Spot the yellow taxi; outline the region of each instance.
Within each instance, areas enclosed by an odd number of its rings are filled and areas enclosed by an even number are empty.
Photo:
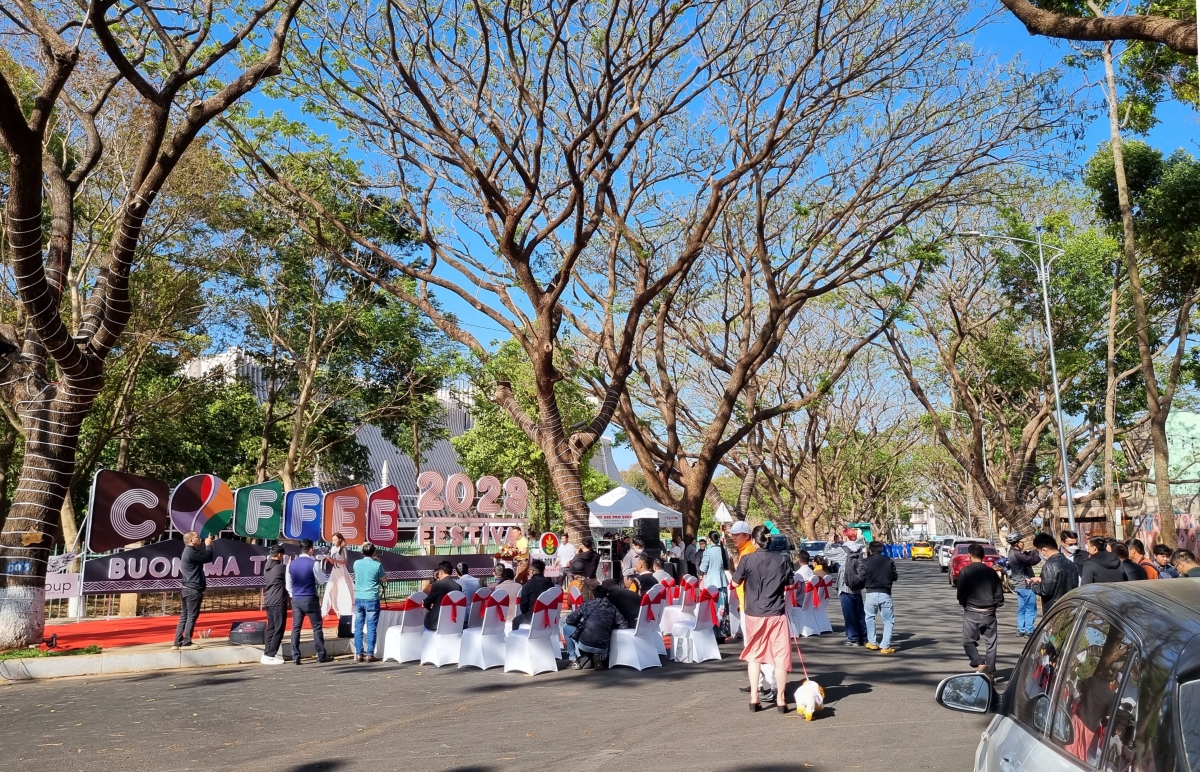
[[[928,542],[918,542],[913,544],[910,555],[912,560],[923,559],[927,559],[931,560],[935,558],[935,549],[933,545]]]

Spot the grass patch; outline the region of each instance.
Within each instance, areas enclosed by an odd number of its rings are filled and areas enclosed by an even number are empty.
[[[37,648],[13,649],[0,652],[0,661],[17,659],[55,657],[79,655],[98,654],[102,651],[101,646],[91,645],[79,649],[45,650]]]

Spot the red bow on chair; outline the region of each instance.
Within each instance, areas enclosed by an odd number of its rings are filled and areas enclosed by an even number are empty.
[[[820,579],[823,597],[827,600],[830,598],[829,589],[833,586],[834,582],[833,577],[827,576]]]
[[[817,579],[815,585],[813,581],[806,582],[804,591],[812,595],[814,608],[820,608],[820,601],[818,593],[820,589],[823,585],[819,579]]]
[[[557,597],[548,604],[544,603],[539,599],[535,601],[532,611],[535,616],[539,612],[543,613],[545,626],[550,627],[550,620],[548,612],[554,607],[554,603],[559,602]]]
[[[423,608],[422,604],[414,600],[410,597],[405,598],[401,606],[401,611],[409,611],[421,608]]]
[[[699,579],[694,579],[690,580],[685,580],[683,589],[684,597],[684,602],[686,605],[689,594],[693,604],[698,602],[697,593],[697,588],[699,583]]]
[[[451,622],[457,622],[457,611],[458,607],[466,608],[466,600],[465,596],[455,601],[448,595],[443,597],[440,605],[443,607],[447,606],[451,607]]]
[[[796,593],[796,585],[791,585],[786,587],[785,591],[785,595],[788,602],[792,607],[797,607],[800,605],[797,600]]]
[[[653,621],[656,619],[653,609],[654,601],[649,593],[645,594],[641,599],[640,606],[648,608],[647,617],[648,620]]]
[[[498,600],[493,596],[489,596],[484,599],[484,604],[482,613],[485,617],[489,608],[496,608],[498,617],[501,622],[506,622],[505,608],[508,604],[508,599],[506,596],[502,602]]]
[[[716,608],[719,596],[707,588],[702,588],[697,599],[697,604],[701,604],[708,600],[712,623],[715,627],[718,623]]]
[[[664,587],[665,599],[669,602],[671,602],[678,597],[678,587],[675,581],[672,579],[667,578],[660,581],[659,584]]]

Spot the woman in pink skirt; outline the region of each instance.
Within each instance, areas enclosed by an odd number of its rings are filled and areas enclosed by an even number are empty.
[[[768,550],[769,536],[761,526],[753,534],[756,550],[742,557],[733,575],[733,585],[743,587],[743,618],[745,646],[741,655],[742,660],[747,661],[751,688],[750,711],[755,712],[762,709],[758,696],[759,676],[762,664],[773,664],[777,681],[776,694],[778,712],[787,712],[786,675],[791,669],[789,628],[785,612],[785,590],[794,580],[790,558],[786,552]]]

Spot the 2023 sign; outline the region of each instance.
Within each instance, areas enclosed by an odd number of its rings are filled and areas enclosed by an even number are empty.
[[[466,513],[475,505],[476,512],[483,514],[496,514],[504,511],[515,516],[524,515],[528,506],[528,486],[524,478],[510,477],[501,484],[498,478],[490,475],[482,477],[476,484],[465,473],[456,473],[445,479],[438,471],[428,470],[419,475],[417,481],[419,493],[417,507],[420,512],[441,511],[445,509],[454,514]],[[501,503],[501,490],[505,495]]]

